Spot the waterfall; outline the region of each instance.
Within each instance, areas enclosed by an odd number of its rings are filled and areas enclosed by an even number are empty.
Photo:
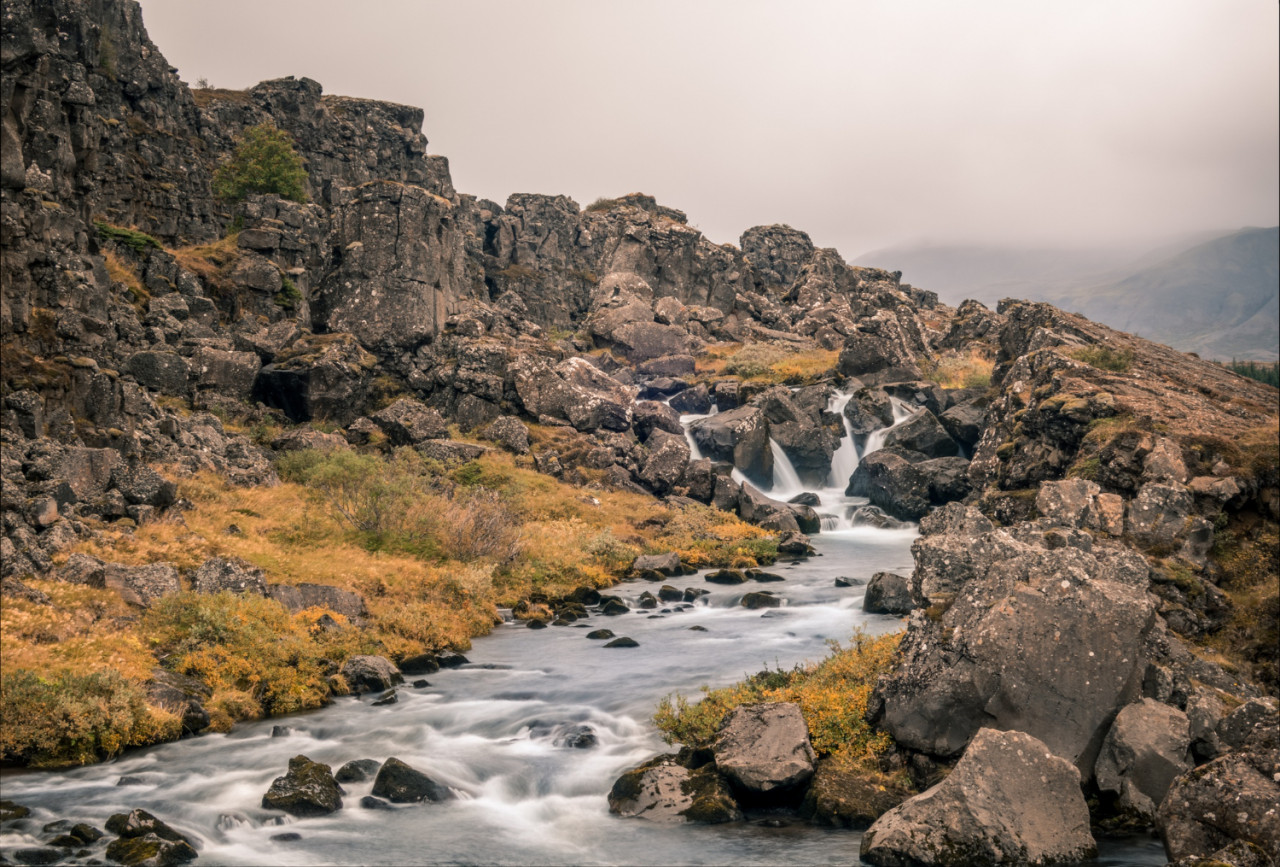
[[[770,438],[769,442],[773,460],[773,476],[772,485],[768,494],[775,499],[785,500],[805,491],[803,483],[785,451],[774,439]]]
[[[893,422],[889,427],[879,429],[868,435],[862,454],[863,457],[882,448],[888,433],[901,424],[915,415],[916,411],[897,398],[890,397]]]
[[[691,427],[693,422],[709,417],[715,412],[708,414],[687,414],[678,416],[680,423],[683,428],[685,437],[690,450],[690,461],[700,460],[704,457],[697,443]]]
[[[843,489],[857,466],[858,456],[856,445],[850,422],[843,412],[853,395],[835,392],[829,401],[828,410],[840,417],[844,431],[844,435],[837,450],[832,458],[831,470],[827,480],[827,486],[832,489]]]

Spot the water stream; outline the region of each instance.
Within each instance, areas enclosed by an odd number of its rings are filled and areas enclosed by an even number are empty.
[[[571,626],[533,630],[511,621],[475,642],[469,665],[428,676],[429,686],[400,688],[398,704],[373,708],[371,697],[340,699],[328,708],[290,718],[240,725],[231,734],[211,734],[132,753],[109,763],[63,772],[5,772],[2,795],[34,809],[31,830],[57,818],[102,825],[110,814],[141,806],[198,841],[201,865],[434,864],[856,864],[860,833],[794,824],[777,828],[751,824],[673,827],[609,815],[605,795],[620,772],[666,749],[650,719],[658,699],[674,691],[693,697],[701,685],[722,686],[765,667],[786,667],[825,655],[827,639],[847,640],[858,626],[874,634],[902,628],[899,619],[862,613],[862,584],[877,571],[909,572],[915,530],[848,526],[813,537],[818,557],[771,567],[787,580],[762,586],[784,597],[784,606],[761,614],[737,603],[754,585],[730,588],[705,582],[703,574],[669,580],[672,585],[709,590],[695,603],[642,611],[637,597],[655,584],[628,581],[615,589],[633,608],[617,618],[594,615]],[[459,801],[370,810],[358,806],[371,783],[346,784],[345,808],[329,816],[295,820],[261,808],[261,796],[297,753],[336,767],[352,759],[398,757],[457,790]],[[1105,844],[1101,865],[1163,865],[1160,844],[1141,838]],[[601,627],[637,640],[637,648],[608,648],[585,634]],[[11,831],[0,836],[0,850],[39,844],[38,836]],[[848,505],[842,482],[821,493],[825,512]],[[564,738],[585,726],[594,733],[596,745],[585,749],[569,747]],[[292,841],[271,839],[285,831],[301,835]],[[276,725],[288,726],[288,735],[272,737]],[[784,469],[774,485],[791,485]],[[835,578],[852,579],[853,586],[837,587]]]

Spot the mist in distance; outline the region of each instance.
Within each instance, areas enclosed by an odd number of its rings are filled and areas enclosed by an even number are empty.
[[[582,204],[639,190],[683,211],[713,241],[736,244],[741,231],[756,224],[789,223],[855,261],[877,248],[921,244],[1044,248],[1153,246],[1178,237],[1277,223],[1280,139],[1280,16],[1275,3],[1239,0],[1045,4],[1017,0],[886,2],[645,2],[440,3],[257,2],[222,0],[214,5],[142,0],[149,35],[188,82],[236,89],[288,74],[315,78],[327,92],[423,106],[431,152],[448,156],[458,190],[502,202],[513,192],[567,194]]]

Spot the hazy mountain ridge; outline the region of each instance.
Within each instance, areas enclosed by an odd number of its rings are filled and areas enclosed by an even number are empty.
[[[1069,250],[1026,250],[972,246],[908,247],[878,251],[859,258],[903,271],[904,280],[926,284],[950,305],[972,297],[992,307],[1002,296],[1048,301],[1063,308],[1077,310],[1092,319],[1208,358],[1274,361],[1280,354],[1280,313],[1276,293],[1280,270],[1280,230],[1273,228],[1247,228],[1221,236],[1188,240],[1151,251],[1122,247]]]

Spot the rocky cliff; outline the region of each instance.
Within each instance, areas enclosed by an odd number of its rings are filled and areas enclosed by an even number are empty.
[[[315,81],[284,78],[241,91],[189,90],[147,38],[137,5],[127,0],[3,2],[0,192],[4,592],[30,598],[24,579],[67,577],[63,552],[117,522],[146,523],[174,506],[173,476],[212,469],[247,487],[273,482],[272,451],[222,421],[323,423],[340,446],[416,445],[447,461],[477,447],[445,436],[483,436],[528,452],[527,424],[535,428],[531,465],[564,480],[713,505],[790,537],[795,551],[818,523],[810,507],[773,502],[728,473],[770,478],[776,442],[804,479],[825,479],[843,436],[865,437],[892,424],[894,400],[917,413],[848,483],[893,519],[923,520],[909,592],[915,607],[899,662],[877,691],[872,713],[914,768],[954,761],[983,727],[1023,731],[1075,766],[1085,783],[1109,792],[1103,756],[1119,712],[1145,698],[1186,716],[1275,689],[1275,530],[1280,511],[1275,391],[1200,360],[1037,303],[947,306],[889,272],[854,266],[787,225],[748,228],[738,246],[712,244],[678,212],[638,193],[581,207],[566,196],[513,194],[503,206],[455,191],[445,158],[428,155],[421,109],[324,94]],[[289,133],[307,169],[309,202],[258,194],[233,203],[215,197],[211,179],[244,130],[267,122]],[[1213,719],[1184,745],[1201,761],[1221,754]],[[719,408],[692,431],[704,457],[693,462],[677,415]],[[1209,661],[1204,648],[1231,645],[1225,664]],[[837,387],[851,397],[840,416],[829,409]],[[968,363],[969,381],[945,372]]]

